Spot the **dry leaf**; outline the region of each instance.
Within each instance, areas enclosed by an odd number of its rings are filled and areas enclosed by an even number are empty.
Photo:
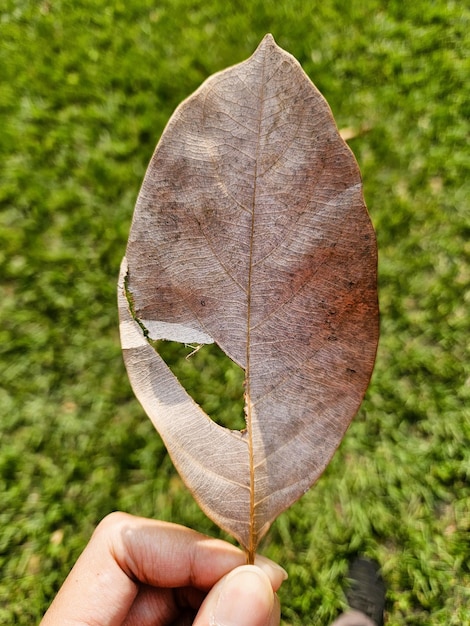
[[[249,60],[212,76],[174,112],[154,153],[138,198],[118,288],[121,338],[127,369],[134,391],[165,442],[175,466],[206,514],[240,541],[252,561],[255,549],[277,515],[300,497],[322,474],[362,401],[373,367],[378,337],[375,236],[363,200],[361,178],[355,159],[339,134],[328,105],[297,62],[267,35]],[[199,344],[214,342],[245,371],[246,431],[231,431],[214,423],[188,395],[146,338]]]

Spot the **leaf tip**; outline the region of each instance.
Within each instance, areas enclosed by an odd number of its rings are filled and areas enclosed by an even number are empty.
[[[263,41],[265,41],[267,43],[275,43],[275,41],[273,35],[270,33],[268,33],[264,36]]]
[[[259,48],[270,47],[278,47],[272,34],[271,33],[267,33],[263,38],[259,44]]]

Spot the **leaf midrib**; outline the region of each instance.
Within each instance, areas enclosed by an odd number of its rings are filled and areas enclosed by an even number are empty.
[[[246,424],[248,436],[249,467],[250,475],[250,500],[249,541],[247,557],[248,564],[254,564],[255,551],[257,543],[255,529],[255,508],[256,504],[255,489],[255,471],[253,441],[253,421],[250,387],[250,340],[251,318],[252,277],[253,261],[253,253],[255,234],[255,213],[257,192],[258,167],[260,146],[261,128],[263,118],[264,100],[264,85],[266,61],[266,49],[265,51],[262,66],[262,71],[260,85],[259,112],[254,165],[253,192],[252,196],[250,241],[247,285],[246,346],[245,391],[245,404]]]

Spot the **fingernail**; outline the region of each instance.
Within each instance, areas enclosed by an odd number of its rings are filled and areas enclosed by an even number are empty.
[[[210,626],[247,626],[265,623],[273,609],[274,597],[270,582],[263,573],[255,566],[248,565],[240,567],[228,574],[223,584],[213,615],[210,620]]]
[[[288,579],[288,574],[285,569],[273,561],[265,557],[260,555],[256,555],[255,560],[255,565],[261,568],[268,576],[272,581],[273,575],[276,580],[280,578],[280,583]]]

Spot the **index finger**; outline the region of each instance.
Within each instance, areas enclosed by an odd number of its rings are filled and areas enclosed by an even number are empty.
[[[191,586],[203,590],[208,590],[225,574],[245,562],[245,556],[241,550],[224,541],[208,537],[188,528],[171,523],[140,518],[116,512],[104,520],[104,525],[111,523],[111,549],[117,562],[129,578],[157,587],[182,587]]]
[[[83,625],[87,624],[112,626],[122,624],[134,601],[141,583],[160,588],[191,587],[207,591],[224,575],[244,562],[244,555],[239,549],[226,542],[208,537],[187,528],[169,523],[141,518],[122,513],[111,513],[99,524],[87,546],[70,573],[40,625],[58,624]],[[283,570],[265,558],[256,563],[266,571],[276,591],[285,577]]]

